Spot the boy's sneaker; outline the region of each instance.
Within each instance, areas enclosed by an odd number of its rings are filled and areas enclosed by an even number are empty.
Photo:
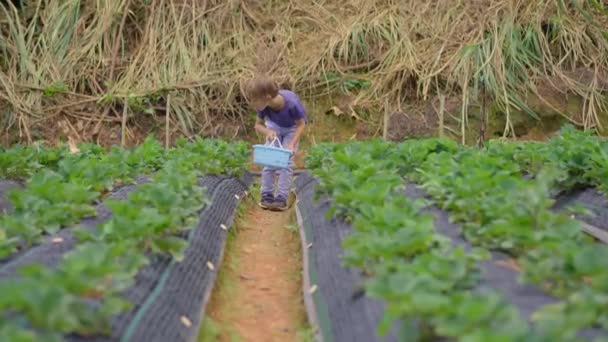
[[[265,193],[267,194],[262,194],[260,204],[258,205],[264,209],[270,209],[273,207],[275,200],[273,194],[269,193]]]
[[[285,211],[288,209],[287,200],[281,197],[277,197],[274,202],[271,208],[272,210],[279,211]]]

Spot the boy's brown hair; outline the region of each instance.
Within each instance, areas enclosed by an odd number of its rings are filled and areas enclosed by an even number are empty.
[[[246,97],[250,100],[254,100],[263,98],[267,96],[274,98],[279,94],[279,88],[276,82],[270,77],[265,75],[255,77],[249,81],[246,87]]]

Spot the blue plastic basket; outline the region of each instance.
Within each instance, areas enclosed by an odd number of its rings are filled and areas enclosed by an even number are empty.
[[[254,164],[262,166],[275,168],[280,169],[284,169],[289,167],[290,159],[292,151],[287,149],[282,148],[279,140],[275,139],[272,143],[263,145],[259,144],[253,146]],[[279,142],[279,147],[273,146],[275,142]]]

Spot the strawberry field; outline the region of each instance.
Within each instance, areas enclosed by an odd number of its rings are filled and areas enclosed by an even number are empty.
[[[5,341],[83,341],[124,340],[171,341],[190,340],[197,334],[202,308],[208,297],[223,250],[223,245],[237,206],[248,186],[245,171],[248,165],[248,145],[214,140],[181,141],[173,148],[166,150],[155,139],[149,139],[134,149],[113,148],[106,150],[93,144],[83,144],[76,147],[17,146],[0,151],[0,333]]]
[[[309,320],[321,341],[575,341],[608,341],[608,141],[567,125],[548,142],[489,141],[483,148],[464,146],[447,139],[435,138],[392,143],[376,140],[315,145],[306,158],[307,172],[296,178],[298,219],[304,256],[304,294]],[[181,141],[169,150],[152,138],[132,149],[82,144],[76,147],[16,146],[0,151],[0,336],[9,341],[194,341],[222,259],[226,238],[237,208],[252,181],[248,171],[249,149],[246,144],[204,139]]]
[[[306,254],[306,293],[309,316],[324,340],[344,341],[383,340],[434,341],[439,340],[490,341],[607,341],[608,333],[608,247],[602,241],[608,229],[608,141],[567,126],[547,143],[495,140],[480,148],[462,146],[446,139],[409,140],[398,144],[374,141],[317,145],[305,161],[312,174],[298,180],[299,218]],[[353,334],[359,325],[373,328],[373,337]]]

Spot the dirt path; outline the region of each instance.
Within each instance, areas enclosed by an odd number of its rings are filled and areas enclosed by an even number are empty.
[[[301,270],[300,243],[298,235],[291,224],[294,215],[292,211],[280,213],[265,211],[250,200],[242,216],[237,220],[236,233],[229,240],[216,286],[207,311],[216,331],[214,340],[225,341],[298,341],[307,340],[306,318],[301,293]]]

